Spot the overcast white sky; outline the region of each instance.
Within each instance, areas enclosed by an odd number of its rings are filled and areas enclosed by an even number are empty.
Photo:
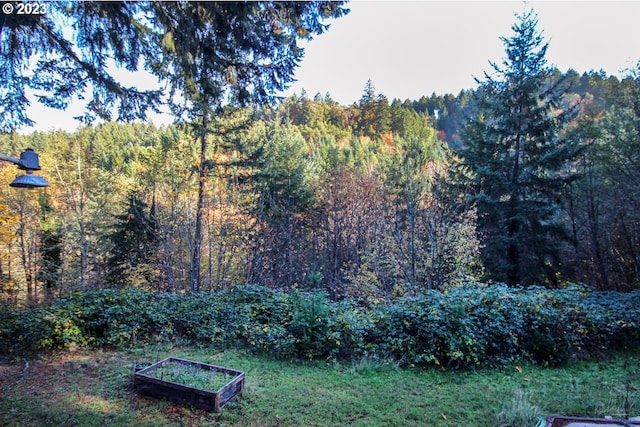
[[[330,93],[333,99],[346,106],[361,98],[367,80],[371,79],[377,93],[382,93],[390,99],[418,99],[424,95],[451,93],[455,95],[463,89],[476,88],[474,77],[482,78],[485,71],[492,71],[488,61],[500,62],[504,56],[504,46],[500,38],[512,36],[511,26],[516,20],[515,15],[530,7],[538,14],[538,28],[549,43],[547,61],[564,72],[571,68],[579,72],[603,69],[606,73],[620,76],[622,70],[634,67],[640,59],[640,1],[530,1],[526,3],[519,1],[423,1],[387,1],[355,0],[346,5],[352,10],[349,14],[332,22],[329,31],[317,37],[306,46],[305,57],[295,74],[297,81],[284,95],[299,94],[304,88],[309,96]],[[37,106],[32,114],[38,130],[58,129],[73,130],[78,126],[71,117],[79,114],[80,106],[73,111],[61,112]]]
[[[318,37],[307,46],[305,59],[296,74],[298,81],[292,89],[298,94],[303,87],[311,97],[319,92],[324,95],[328,91],[334,99],[343,104],[350,104],[361,97],[367,79],[371,78],[377,92],[385,94],[388,98],[417,99],[423,95],[454,93],[477,86],[473,76],[482,78],[484,71],[492,71],[488,61],[500,62],[504,56],[504,45],[499,37],[513,35],[511,27],[516,21],[515,14],[525,11],[525,3],[516,1],[354,1],[348,4],[352,13],[335,21],[328,32]],[[635,65],[640,59],[640,1],[531,1],[526,4],[538,14],[538,27],[549,43],[547,55],[548,62],[563,71],[572,68],[580,72],[603,69],[609,74],[617,74],[620,70]]]

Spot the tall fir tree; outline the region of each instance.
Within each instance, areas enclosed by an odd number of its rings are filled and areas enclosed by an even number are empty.
[[[553,285],[557,280],[559,245],[565,235],[557,217],[559,210],[562,190],[570,176],[566,172],[566,163],[578,153],[578,144],[564,138],[563,130],[578,111],[563,105],[563,95],[570,89],[563,78],[553,78],[553,68],[547,65],[546,56],[548,45],[537,28],[537,15],[530,10],[516,16],[518,21],[511,27],[514,33],[510,38],[501,37],[507,54],[501,66],[492,62],[493,73],[484,75],[484,81],[477,80],[479,84],[475,109],[462,131],[464,147],[461,152],[464,159],[462,163],[469,173],[473,201],[478,206],[480,230],[484,238],[483,260],[492,279],[515,285],[545,282]]]
[[[348,12],[339,1],[281,2],[263,1],[256,2],[152,2],[152,8],[157,19],[156,25],[162,35],[160,55],[150,61],[152,72],[169,85],[171,110],[178,119],[189,121],[200,142],[200,152],[198,170],[198,193],[193,248],[190,266],[190,282],[192,291],[200,290],[203,235],[203,213],[205,209],[205,187],[212,166],[207,157],[215,119],[232,113],[234,109],[242,106],[267,104],[276,99],[276,93],[286,88],[293,80],[293,72],[305,52],[299,45],[299,40],[309,40],[328,29],[327,19],[339,17]]]
[[[44,192],[39,198],[40,210],[39,224],[40,224],[39,236],[40,244],[38,248],[39,252],[39,267],[36,276],[36,280],[42,284],[46,300],[49,301],[55,296],[54,292],[60,284],[60,275],[62,267],[63,237],[61,228],[60,219],[55,213],[50,195]]]
[[[108,273],[108,279],[111,285],[142,284],[146,285],[153,282],[152,268],[153,258],[158,246],[157,231],[154,215],[154,208],[149,209],[144,201],[132,193],[129,198],[129,205],[126,213],[116,216],[116,226],[114,231],[107,236],[113,247],[110,257],[107,261]]]
[[[375,95],[375,88],[370,78],[366,83],[363,94],[358,104],[360,110],[360,114],[356,126],[358,134],[374,138],[378,137],[383,133],[391,130],[391,112],[388,99],[382,94]]]

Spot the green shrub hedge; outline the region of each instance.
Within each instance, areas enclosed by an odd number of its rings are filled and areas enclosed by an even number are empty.
[[[0,319],[0,353],[14,358],[70,346],[129,346],[161,340],[224,348],[237,347],[266,352],[285,358],[354,358],[363,357],[393,359],[405,365],[463,368],[501,365],[524,360],[542,364],[561,365],[573,357],[636,347],[640,342],[640,293],[589,292],[579,286],[557,291],[544,288],[511,288],[504,285],[471,284],[444,293],[433,291],[384,303],[373,303],[365,307],[352,300],[332,301],[323,292],[275,291],[264,287],[245,285],[218,292],[181,294],[153,293],[136,289],[98,290],[74,294],[56,301],[49,307],[7,310]]]

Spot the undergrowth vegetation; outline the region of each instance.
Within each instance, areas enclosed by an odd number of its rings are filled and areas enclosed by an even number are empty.
[[[75,346],[102,347],[125,347],[151,343],[170,342],[222,348],[239,348],[268,353],[284,359],[313,359],[317,358],[391,360],[402,366],[465,368],[500,366],[518,361],[527,361],[543,365],[562,365],[570,359],[598,355],[603,352],[633,348],[640,343],[640,291],[629,293],[591,292],[577,286],[559,290],[532,287],[524,289],[497,285],[470,284],[447,292],[432,291],[391,301],[372,301],[365,305],[352,300],[333,301],[323,292],[278,291],[258,286],[237,286],[224,291],[196,293],[154,293],[132,288],[88,291],[59,299],[47,307],[8,310],[0,319],[0,353],[16,358],[51,350]]]

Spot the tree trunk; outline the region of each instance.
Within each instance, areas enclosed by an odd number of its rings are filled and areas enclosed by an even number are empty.
[[[518,234],[520,226],[519,221],[519,206],[521,205],[520,194],[520,181],[519,177],[520,173],[521,139],[519,134],[515,139],[515,145],[514,162],[511,179],[509,215],[507,230],[508,242],[507,256],[508,262],[507,281],[509,285],[513,286],[518,285],[521,280],[520,273],[520,244]]]
[[[193,250],[190,267],[190,280],[191,290],[196,292],[200,290],[201,278],[201,273],[200,269],[201,265],[203,237],[203,222],[204,200],[205,184],[207,180],[208,169],[206,162],[207,141],[206,134],[206,119],[203,119],[203,125],[201,138],[200,161],[198,169],[198,197],[196,211],[196,220],[194,233]]]
[[[20,242],[21,258],[27,289],[27,306],[31,307],[35,305],[34,299],[33,278],[31,273],[30,258],[27,252],[26,232],[24,212],[23,213],[24,206],[21,206],[20,213],[19,242]]]
[[[411,286],[414,291],[417,289],[416,276],[416,264],[417,260],[416,247],[416,207],[414,201],[410,201],[410,209],[408,209],[409,218],[410,248],[409,246],[410,256],[410,278]]]
[[[597,208],[595,199],[590,188],[589,187],[587,197],[587,213],[589,228],[588,228],[592,246],[592,252],[595,256],[597,268],[602,283],[601,287],[605,290],[610,290],[610,284],[607,265],[603,255],[603,249],[600,243],[600,234]]]

